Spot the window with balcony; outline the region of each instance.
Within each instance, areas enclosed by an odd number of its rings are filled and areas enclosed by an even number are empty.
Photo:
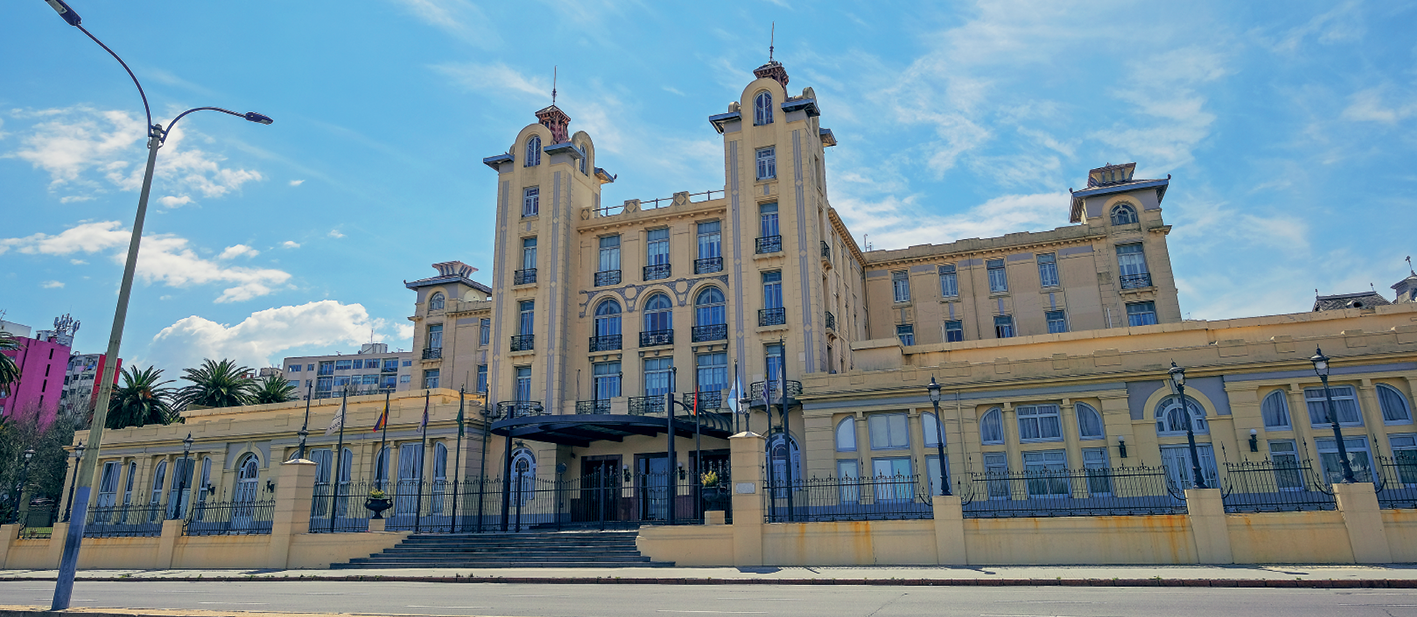
[[[1007,278],[1004,259],[994,259],[986,261],[986,268],[990,289],[990,293],[1004,293],[1008,291]]]
[[[599,269],[594,277],[596,286],[614,285],[619,284],[621,279],[620,272],[621,267],[620,260],[620,248],[621,244],[619,235],[599,237]]]
[[[901,324],[896,326],[896,334],[902,345],[907,346],[911,346],[915,344],[915,336],[913,328],[913,324]]]
[[[896,303],[910,302],[910,292],[908,272],[903,271],[895,271],[891,273],[892,280],[893,298]]]
[[[728,336],[726,321],[726,305],[725,296],[718,287],[708,287],[699,293],[695,301],[695,323],[692,335],[693,342],[698,342],[720,340],[727,340]]]
[[[440,358],[442,345],[443,328],[443,324],[435,324],[427,326],[427,335],[425,348],[423,354],[423,359],[431,359]]]
[[[963,332],[962,321],[958,320],[949,320],[945,322],[945,336],[946,342],[959,342],[963,340]]]
[[[757,171],[757,180],[761,180],[774,179],[776,175],[775,154],[775,147],[771,147],[760,148],[756,150]]]
[[[621,362],[603,362],[593,364],[593,384],[595,399],[604,401],[621,396]],[[603,412],[608,414],[608,408]]]
[[[702,274],[722,271],[723,267],[721,239],[721,224],[718,220],[697,223],[697,231],[698,251],[695,266],[695,274]]]
[[[1011,315],[1002,315],[994,317],[994,322],[996,333],[996,338],[1010,338],[1015,336],[1014,324]]]
[[[671,275],[669,245],[669,228],[648,230],[646,247],[647,263],[644,269],[644,281],[667,278]]]
[[[765,346],[765,356],[767,372],[766,376],[769,383],[780,383],[784,376],[783,372],[785,368],[784,351],[784,345],[773,343]]]
[[[590,352],[617,350],[622,349],[621,310],[619,303],[613,300],[605,300],[598,304],[595,310],[595,332],[590,341]]]
[[[1150,301],[1143,302],[1127,303],[1126,308],[1129,326],[1137,326],[1156,325],[1158,322],[1154,302]]]
[[[528,217],[537,216],[539,212],[539,187],[529,187],[524,188],[522,217]]]
[[[783,305],[782,286],[782,273],[778,271],[762,272],[763,296],[764,307],[760,312],[759,326],[764,326],[785,324],[785,309]]]
[[[514,273],[514,284],[528,284],[536,282],[537,262],[537,237],[522,238],[522,261],[521,268]]]
[[[1068,325],[1065,311],[1061,310],[1054,310],[1052,311],[1045,311],[1045,319],[1049,333],[1063,333],[1068,332]]]
[[[760,204],[760,234],[756,242],[756,252],[759,254],[779,252],[782,250],[779,223],[778,203]]]
[[[949,298],[953,298],[959,296],[956,268],[953,264],[939,266],[938,271],[942,297]]]
[[[1122,289],[1138,289],[1152,286],[1151,276],[1148,271],[1142,243],[1120,245],[1116,247],[1118,259],[1120,278],[1119,282]]]
[[[672,302],[666,294],[656,294],[647,300],[644,306],[644,328],[640,336],[640,347],[673,344]]]
[[[512,337],[512,351],[525,351],[534,349],[534,341],[535,305],[534,301],[529,300],[519,302],[519,311],[518,334]]]
[[[1037,254],[1037,262],[1040,280],[1040,287],[1047,288],[1059,287],[1060,283],[1056,260],[1056,255],[1052,253]]]
[[[754,125],[764,125],[772,123],[773,119],[773,96],[768,92],[764,91],[757,94],[754,100]]]
[[[696,387],[698,392],[720,395],[730,388],[726,352],[700,354],[696,356],[696,369],[697,380]]]
[[[670,391],[671,385],[671,375],[673,368],[673,361],[671,357],[648,358],[644,362],[645,396],[662,396]]]

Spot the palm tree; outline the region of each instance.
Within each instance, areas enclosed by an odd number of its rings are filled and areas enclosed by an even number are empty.
[[[237,365],[233,360],[225,359],[218,362],[207,358],[199,368],[185,368],[182,379],[193,384],[182,388],[177,395],[178,402],[183,406],[198,405],[206,407],[228,407],[252,404],[252,392],[256,383],[248,376],[251,370],[247,367]]]
[[[279,375],[267,375],[255,384],[252,394],[252,402],[258,404],[277,403],[291,401],[296,399],[296,387],[283,377]]]
[[[13,359],[0,353],[0,392],[8,392],[9,385],[19,380],[19,370]],[[9,332],[0,330],[0,351],[19,350],[19,344]]]
[[[171,405],[174,394],[173,388],[164,387],[172,380],[161,380],[162,370],[151,366],[141,370],[131,366],[122,369],[122,385],[113,390],[106,425],[107,429],[119,429],[131,426],[141,427],[147,424],[169,424],[178,417]]]

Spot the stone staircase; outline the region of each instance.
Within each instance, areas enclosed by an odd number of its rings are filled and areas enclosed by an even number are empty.
[[[487,568],[536,567],[559,568],[592,567],[673,567],[673,562],[656,562],[640,554],[636,546],[637,531],[579,531],[569,532],[495,533],[447,535],[431,534],[412,535],[397,545],[366,558],[356,558],[347,563],[332,564],[331,569],[413,568]]]

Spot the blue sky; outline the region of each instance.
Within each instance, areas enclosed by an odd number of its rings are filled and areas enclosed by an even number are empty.
[[[1196,320],[1306,311],[1314,294],[1386,289],[1404,275],[1417,221],[1417,46],[1414,2],[1161,3],[1022,1],[993,3],[726,2],[693,7],[678,3],[391,0],[265,3],[72,0],[85,25],[133,66],[163,124],[184,108],[210,105],[269,114],[276,123],[265,127],[210,112],[185,117],[161,153],[122,356],[175,371],[207,357],[233,357],[255,367],[292,355],[350,350],[372,338],[408,348],[413,297],[401,282],[428,276],[435,261],[458,260],[489,270],[495,175],[479,161],[504,150],[550,96],[552,67],[559,66],[558,104],[597,141],[598,163],[620,178],[603,193],[608,202],[723,187],[721,141],[706,120],[736,98],[766,56],[770,22],[794,92],[811,85],[840,144],[827,157],[829,196],[858,239],[887,248],[1067,225],[1069,187],[1082,188],[1089,167],[1136,160],[1139,177],[1174,176],[1164,206],[1183,313]],[[0,304],[8,320],[42,328],[66,311],[84,322],[75,346],[86,352],[103,351],[145,158],[141,101],[120,66],[40,0],[13,0],[0,7]]]

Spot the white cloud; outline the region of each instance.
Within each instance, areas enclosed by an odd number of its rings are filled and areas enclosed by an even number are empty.
[[[877,249],[891,249],[926,243],[945,243],[966,238],[991,237],[1015,232],[1052,229],[1067,210],[1069,201],[1068,193],[1005,195],[991,199],[961,214],[942,216],[934,213],[914,195],[901,199],[892,195],[878,201],[864,201],[847,198],[841,200],[840,214],[861,243],[860,235],[866,234],[870,243]]]
[[[307,346],[330,347],[368,342],[372,327],[376,332],[388,326],[383,320],[371,319],[361,304],[342,304],[330,299],[301,305],[276,307],[255,312],[233,327],[194,315],[179,320],[156,335],[149,346],[149,362],[175,370],[199,364],[205,358],[231,358],[247,366],[271,366],[282,360],[277,354],[290,349]],[[376,335],[375,340],[383,340],[382,335]]]
[[[337,229],[332,229],[327,235],[332,238],[336,238],[336,239],[345,237],[345,235]]]
[[[474,4],[465,0],[397,0],[395,1],[422,21],[438,28],[457,38],[481,48],[492,49],[502,45],[503,41],[492,21]]]
[[[65,285],[65,283],[59,281],[51,280],[50,281],[46,281],[41,284],[41,287],[46,289],[63,288]]]
[[[432,69],[449,77],[461,85],[471,90],[497,90],[519,94],[525,99],[546,99],[550,97],[551,85],[550,80],[525,76],[505,64],[500,63],[482,64],[470,63],[433,65]]]
[[[88,263],[87,261],[80,259],[70,259],[70,263],[74,265],[87,265]]]
[[[206,284],[232,284],[215,300],[219,303],[241,301],[272,293],[275,286],[284,284],[290,277],[289,273],[274,269],[239,267],[225,267],[213,261],[200,258],[185,238],[169,234],[145,235],[138,261],[137,277],[149,283],[159,282],[170,287],[183,287]],[[111,254],[112,262],[120,264],[124,263],[130,232],[122,229],[118,221],[82,222],[56,235],[39,233],[19,238],[0,239],[0,255],[13,248],[19,253],[47,255],[69,255],[75,253],[103,253],[115,248],[123,248]]]
[[[1109,129],[1093,132],[1092,137],[1115,148],[1128,160],[1145,161],[1146,173],[1158,175],[1175,169],[1194,160],[1194,150],[1210,133],[1217,116],[1205,109],[1207,98],[1196,92],[1199,86],[1230,74],[1225,55],[1209,47],[1196,46],[1166,51],[1132,62],[1127,87],[1114,93],[1119,99],[1132,103],[1143,116],[1154,119],[1151,126],[1138,126],[1138,119],[1132,118]]]
[[[59,197],[63,203],[89,199],[95,194],[110,190],[135,191],[140,188],[144,170],[141,164],[134,164],[145,155],[146,134],[143,119],[124,111],[100,110],[84,106],[68,108],[10,112],[13,117],[35,122],[20,132],[20,148],[0,156],[21,159],[50,174],[50,191],[67,193]],[[186,132],[180,127],[171,132],[158,158],[155,175],[170,194],[158,200],[169,208],[190,203],[193,193],[209,198],[221,197],[240,188],[245,183],[264,179],[259,172],[222,166],[225,157],[183,144]]]
[[[289,181],[289,186],[295,187],[296,186],[300,186],[305,181],[302,179],[296,179],[298,180],[293,180]]]
[[[1397,96],[1397,101],[1406,101],[1402,103],[1393,103],[1385,102],[1387,88],[1371,88],[1355,93],[1351,98],[1350,105],[1342,112],[1342,117],[1347,120],[1377,122],[1391,124],[1417,114],[1417,103],[1409,96]]]
[[[401,340],[411,341],[413,336],[414,328],[412,324],[402,323],[395,323],[394,326],[395,336]]]
[[[301,245],[298,243],[293,241],[287,240],[280,245],[284,248],[291,249],[300,248]]]
[[[230,259],[241,256],[254,257],[260,253],[248,245],[238,244],[226,248],[218,257],[218,259]]]

